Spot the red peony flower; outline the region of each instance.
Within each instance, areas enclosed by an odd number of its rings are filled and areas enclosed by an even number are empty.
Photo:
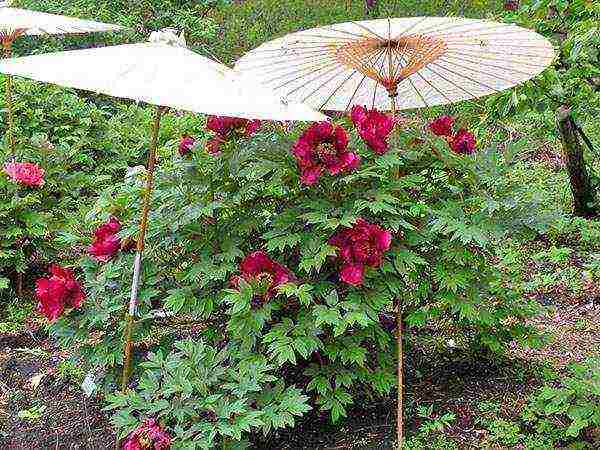
[[[7,163],[4,168],[5,172],[12,181],[28,186],[33,186],[38,187],[43,186],[45,182],[44,179],[45,172],[41,167],[34,163]]]
[[[66,306],[73,308],[79,308],[85,298],[85,295],[79,282],[75,278],[73,273],[70,269],[66,269],[54,264],[50,266],[51,278],[61,282],[65,288],[65,294],[64,299]]]
[[[476,144],[476,140],[474,135],[468,131],[462,127],[449,141],[450,146],[453,151],[458,154],[472,154],[475,152]]]
[[[359,106],[354,106],[351,112],[351,119],[358,131],[360,136],[375,153],[381,155],[387,152],[389,148],[389,144],[387,140],[395,125],[393,118],[375,109],[369,111],[365,107]]]
[[[171,436],[158,425],[154,419],[147,419],[135,430],[128,436],[123,445],[123,450],[169,450],[171,443]]]
[[[59,280],[55,279],[51,278],[43,278],[37,280],[35,294],[38,301],[37,311],[45,316],[50,322],[54,322],[63,314],[65,307],[63,299],[66,292],[66,286]]]
[[[275,293],[275,288],[291,281],[296,277],[284,266],[274,261],[263,251],[256,251],[246,256],[240,265],[241,275],[233,277],[231,282],[234,287],[238,287],[242,278],[247,282],[257,284],[259,289],[264,290],[263,294],[265,299],[272,297]]]
[[[455,119],[451,117],[446,115],[438,118],[431,122],[429,125],[430,130],[437,136],[444,136],[448,137],[452,136]]]
[[[95,239],[88,249],[88,252],[92,257],[101,262],[106,262],[119,252],[121,245],[121,240],[115,235],[121,230],[121,223],[116,218],[111,217],[108,222],[99,227],[94,233]]]
[[[35,293],[38,301],[38,311],[43,315],[51,322],[57,320],[63,313],[66,307],[73,308],[79,308],[84,300],[85,295],[80,284],[75,278],[73,273],[70,269],[66,269],[56,265],[51,265],[49,270],[51,277],[37,280]]]
[[[359,218],[352,228],[347,228],[339,232],[329,240],[329,244],[338,248],[337,256],[342,265],[340,272],[340,279],[348,284],[355,286],[361,285],[364,280],[364,265],[375,268],[380,267],[383,261],[383,253],[390,248],[392,236],[390,232],[381,228],[377,225],[368,223],[365,219]]]
[[[245,119],[210,115],[207,120],[207,129],[213,131],[216,135],[207,142],[206,147],[207,152],[214,155],[220,153],[221,149],[221,145],[231,139],[238,137],[249,137],[257,132],[263,123],[259,120],[251,120]]]
[[[183,136],[180,142],[179,146],[178,151],[181,156],[185,156],[190,153],[196,142],[194,138],[189,136]]]
[[[206,150],[209,154],[214,155],[218,155],[221,151],[221,145],[226,141],[220,135],[216,135],[208,140],[206,144]]]
[[[504,10],[509,11],[515,11],[519,9],[519,0],[505,0],[504,3]]]
[[[360,156],[347,150],[348,136],[345,130],[328,122],[320,122],[312,125],[299,138],[292,150],[301,172],[301,182],[310,186],[316,183],[325,169],[334,177],[342,172],[355,170],[360,164]]]

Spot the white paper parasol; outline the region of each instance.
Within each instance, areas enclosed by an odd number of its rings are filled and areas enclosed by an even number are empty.
[[[354,105],[367,105],[383,110],[420,108],[452,103],[495,93],[507,89],[538,75],[554,60],[554,50],[549,41],[535,32],[513,25],[482,20],[451,17],[414,17],[342,23],[293,33],[266,43],[244,55],[236,64],[236,68],[254,76],[265,84],[291,101],[305,102],[316,109],[346,111]]]

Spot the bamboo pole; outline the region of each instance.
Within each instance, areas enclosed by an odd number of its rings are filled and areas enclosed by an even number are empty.
[[[398,395],[397,402],[398,400],[397,411],[397,449],[402,450],[404,441],[403,436],[403,386],[404,388],[403,379],[404,381],[403,372],[403,361],[402,328],[402,312],[399,301],[398,305],[397,318],[397,338],[398,360],[397,372],[398,376]]]
[[[132,338],[135,316],[137,312],[138,297],[140,282],[142,263],[142,257],[144,249],[152,193],[154,180],[154,170],[156,163],[156,152],[161,119],[164,107],[158,106],[156,112],[153,126],[147,165],[146,183],[142,203],[142,212],[137,242],[137,246],[134,264],[132,286],[126,325],[124,331],[124,359],[121,386],[124,393],[127,390],[131,371],[131,364],[133,343]]]
[[[402,450],[404,441],[403,432],[403,367],[403,356],[402,333],[402,311],[400,306],[400,302],[398,302],[397,319],[397,349],[398,353],[397,374],[398,381],[397,402],[397,449]],[[391,89],[388,91],[390,100],[392,117],[395,122],[396,117],[396,96],[397,94],[395,89]],[[400,177],[399,168],[394,175],[396,179]]]

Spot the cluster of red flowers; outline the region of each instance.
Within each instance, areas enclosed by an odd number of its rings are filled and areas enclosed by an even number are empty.
[[[48,320],[52,322],[58,319],[63,313],[67,307],[74,308],[79,308],[84,300],[85,295],[79,282],[76,280],[72,271],[61,267],[57,265],[51,265],[49,270],[50,277],[37,280],[35,293],[38,301],[38,311],[45,316]]]
[[[257,132],[263,123],[259,120],[252,120],[219,116],[208,116],[207,123],[207,129],[214,132],[215,136],[208,141],[206,147],[207,151],[211,154],[218,154],[221,150],[221,145],[232,138],[239,137],[249,137]]]
[[[106,262],[111,259],[114,255],[118,253],[121,247],[121,240],[117,237],[117,233],[121,230],[121,223],[116,218],[111,217],[108,222],[100,226],[94,233],[95,239],[88,249],[88,253],[95,259],[101,262]]]
[[[429,128],[436,136],[442,136],[446,138],[450,147],[455,153],[465,155],[474,153],[476,148],[476,141],[475,136],[464,128],[459,129],[455,134],[453,131],[455,120],[449,116],[443,116],[430,123]]]
[[[244,258],[240,265],[241,275],[232,277],[231,283],[235,288],[239,287],[240,281],[243,280],[253,285],[254,288],[258,290],[261,295],[263,300],[267,300],[273,296],[277,287],[291,281],[296,277],[284,266],[274,261],[263,251],[255,251]]]
[[[381,266],[383,259],[383,253],[389,249],[391,245],[392,236],[390,232],[361,218],[359,218],[352,228],[346,228],[335,235],[329,240],[329,244],[338,248],[337,254],[338,259],[341,263],[340,278],[344,282],[354,286],[358,286],[362,284],[364,280],[364,270],[365,266],[376,268]]]
[[[351,119],[358,131],[360,136],[375,153],[379,155],[386,153],[389,149],[389,144],[387,140],[394,128],[394,119],[390,116],[375,109],[369,110],[361,106],[354,106],[351,112]]]
[[[295,144],[292,150],[301,172],[301,182],[310,186],[316,183],[325,170],[332,176],[357,169],[360,164],[360,157],[355,153],[348,151],[348,136],[345,130],[328,122],[320,122],[314,124],[303,133]]]
[[[171,445],[171,438],[169,434],[161,428],[155,419],[147,419],[135,430],[129,434],[123,445],[123,450],[168,450]]]
[[[34,163],[18,163],[15,162],[11,163],[7,163],[4,168],[5,172],[12,181],[22,184],[26,186],[39,187],[44,185],[44,180],[45,172],[41,167]]]

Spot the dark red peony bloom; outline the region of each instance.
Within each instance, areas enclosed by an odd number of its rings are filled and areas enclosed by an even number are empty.
[[[88,253],[95,259],[101,262],[106,262],[119,252],[121,245],[121,240],[115,235],[121,230],[121,223],[116,218],[111,217],[108,222],[99,227],[94,233],[95,239],[88,249]]]
[[[217,135],[208,140],[206,144],[206,150],[209,154],[214,155],[218,155],[221,151],[221,145],[226,141],[221,136]]]
[[[328,122],[320,122],[312,125],[299,138],[292,150],[301,172],[301,182],[308,185],[315,185],[325,169],[332,176],[345,172],[355,170],[360,164],[360,156],[347,150],[348,136],[345,130]]]
[[[361,218],[359,218],[352,228],[347,228],[339,232],[329,240],[329,244],[338,248],[337,256],[341,263],[340,278],[343,281],[354,286],[358,286],[362,284],[364,280],[364,267],[367,266],[375,268],[380,267],[383,261],[383,253],[390,248],[392,236],[390,232]]]
[[[181,156],[185,156],[190,153],[193,148],[194,147],[196,142],[194,138],[189,136],[183,136],[180,142],[179,146],[178,151]]]
[[[504,10],[509,11],[515,11],[519,9],[519,0],[505,0],[504,3]]]
[[[264,295],[264,299],[268,299],[275,294],[275,289],[279,286],[294,280],[294,275],[284,266],[274,261],[263,251],[256,251],[246,256],[240,265],[240,269],[241,275],[232,277],[231,283],[234,287],[238,287],[242,279],[252,284]]]
[[[245,119],[210,115],[207,120],[207,129],[217,134],[207,142],[206,148],[209,153],[214,154],[218,154],[221,150],[221,145],[231,139],[239,137],[249,137],[256,133],[260,128],[263,123],[259,120],[251,120]]]
[[[455,119],[451,117],[446,115],[438,118],[431,122],[429,125],[430,130],[437,136],[442,136],[451,137],[453,133],[453,128]]]
[[[354,106],[351,112],[351,119],[358,131],[360,136],[375,153],[381,155],[387,152],[389,148],[389,144],[387,140],[394,128],[394,119],[390,116],[375,109],[369,110],[361,106]]]
[[[128,436],[123,445],[123,450],[168,450],[171,445],[171,436],[159,426],[154,419],[147,419],[135,430]]]
[[[455,153],[464,155],[471,154],[475,153],[476,144],[476,140],[474,135],[465,129],[461,129],[450,139],[449,143],[451,148]]]
[[[12,181],[28,186],[37,187],[43,186],[45,182],[44,179],[45,172],[41,167],[34,163],[7,163],[4,168],[5,172]]]
[[[70,269],[66,269],[56,265],[52,265],[49,270],[51,277],[37,280],[35,293],[38,301],[38,311],[50,321],[53,322],[59,318],[63,313],[66,307],[73,308],[79,308],[84,300],[85,295],[80,284],[75,278],[73,273]]]

